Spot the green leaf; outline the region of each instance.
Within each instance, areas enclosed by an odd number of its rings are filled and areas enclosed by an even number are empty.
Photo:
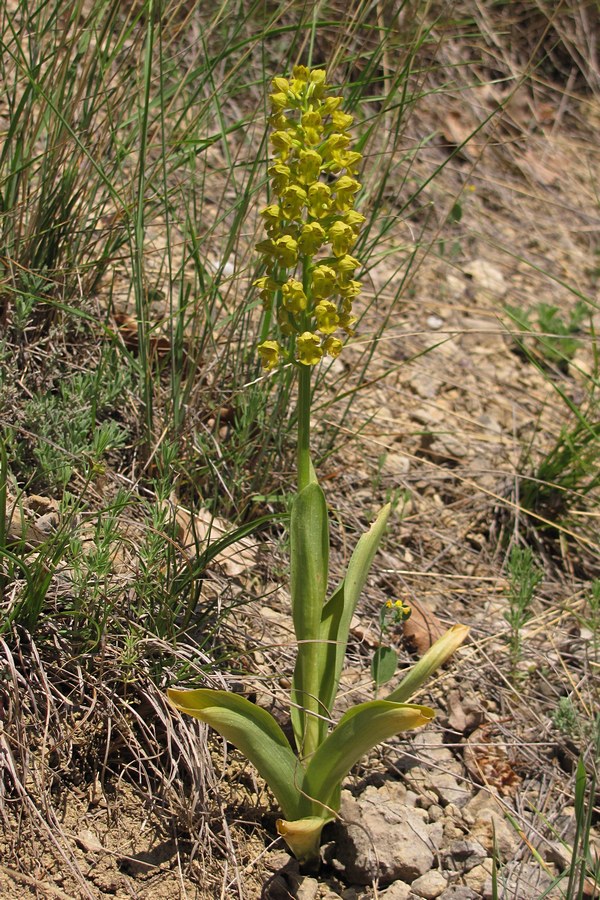
[[[442,635],[429,649],[424,655],[407,673],[397,688],[388,695],[387,700],[402,703],[408,700],[418,689],[440,666],[444,664],[465,640],[469,632],[469,627],[461,624],[455,624]]]
[[[303,785],[303,796],[301,803],[304,815],[315,815],[330,816],[332,807],[332,798],[339,796],[336,792],[343,779],[358,760],[375,746],[398,733],[416,728],[428,723],[434,716],[434,711],[428,707],[410,704],[393,703],[386,700],[377,700],[357,705],[344,715],[337,726],[319,747],[308,764]]]
[[[246,756],[269,786],[280,805],[287,819],[300,818],[299,805],[301,797],[297,786],[302,782],[303,770],[282,730],[270,713],[240,695],[224,691],[205,689],[185,691],[170,688],[167,692],[169,700],[176,709],[197,718],[211,726]]]
[[[387,683],[394,676],[397,666],[398,659],[397,654],[391,647],[379,647],[375,652],[371,664],[371,672],[373,680],[377,687]]]
[[[298,748],[310,753],[314,747],[307,746],[305,740],[306,728],[309,724],[306,710],[320,715],[323,711],[318,702],[318,694],[321,646],[320,641],[321,617],[327,589],[329,552],[329,533],[327,508],[324,494],[317,481],[307,485],[296,497],[292,505],[290,526],[291,582],[292,610],[294,626],[298,647],[297,657],[291,692],[292,708],[292,722]],[[316,720],[313,715],[310,725],[316,730]]]
[[[369,530],[361,536],[349,561],[345,578],[328,601],[323,610],[320,634],[323,642],[321,656],[322,666],[320,674],[319,696],[327,714],[331,712],[337,692],[345,656],[351,620],[380,542],[385,530],[391,507],[388,503],[380,512],[377,518]],[[325,737],[328,723],[323,720],[320,724],[320,743]]]

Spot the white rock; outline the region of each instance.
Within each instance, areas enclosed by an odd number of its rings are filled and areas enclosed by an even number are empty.
[[[476,287],[482,290],[493,294],[496,296],[502,297],[507,291],[507,284],[501,271],[486,260],[478,258],[469,262],[464,268],[465,273],[471,277]]]
[[[396,881],[390,885],[388,889],[378,895],[384,900],[408,900],[411,894],[411,889],[409,885],[400,881]]]

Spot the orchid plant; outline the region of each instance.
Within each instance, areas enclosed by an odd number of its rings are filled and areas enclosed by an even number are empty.
[[[318,861],[322,828],[338,814],[342,781],[357,761],[373,747],[399,733],[427,724],[435,714],[429,707],[407,702],[419,687],[461,645],[469,629],[457,624],[439,639],[386,698],[356,704],[334,725],[332,717],[346,650],[351,621],[389,517],[390,505],[384,507],[369,530],[359,538],[342,582],[328,596],[329,564],[329,527],[326,501],[310,456],[311,374],[325,356],[337,357],[343,348],[342,336],[354,334],[353,302],[362,288],[354,276],[361,263],[351,253],[365,218],[353,207],[361,186],[356,177],[362,155],[351,148],[352,116],[342,110],[342,97],[332,95],[323,70],[296,66],[291,78],[275,77],[271,97],[271,143],[276,153],[268,171],[276,200],[261,211],[268,237],[257,245],[267,273],[254,283],[262,299],[268,324],[276,318],[278,337],[264,340],[257,347],[265,370],[272,370],[285,363],[293,365],[298,377],[297,406],[297,492],[292,503],[290,524],[291,602],[297,652],[291,690],[291,718],[295,751],[272,714],[238,694],[212,689],[168,690],[169,700],[178,710],[206,722],[243,753],[267,782],[283,813],[277,829],[300,862]]]

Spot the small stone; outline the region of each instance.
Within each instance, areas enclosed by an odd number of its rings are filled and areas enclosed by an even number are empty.
[[[492,859],[487,859],[482,863],[475,866],[464,874],[464,880],[466,884],[474,890],[483,893],[487,881],[491,879],[492,867]]]
[[[448,848],[444,851],[444,857],[447,861],[447,867],[455,871],[467,872],[476,866],[480,865],[487,857],[486,849],[476,840],[468,839],[459,839],[452,842]]]
[[[299,882],[295,892],[295,897],[299,900],[315,900],[319,891],[319,882],[315,879],[311,877],[302,877]]]
[[[429,315],[426,321],[427,327],[433,330],[439,330],[444,324],[444,320],[440,317],[436,315]]]
[[[447,886],[447,879],[437,870],[431,870],[411,883],[411,891],[419,897],[426,898],[426,900],[434,900],[441,895]]]
[[[490,856],[493,851],[495,841],[500,858],[504,860],[510,860],[514,857],[518,844],[515,832],[508,824],[499,810],[493,796],[484,790],[480,790],[466,805],[465,811],[475,817],[475,822],[469,829],[470,837],[480,842]]]
[[[443,832],[438,823],[430,824],[426,822],[426,812],[389,799],[386,795],[371,787],[355,800],[347,791],[342,793],[341,819],[333,825],[334,837],[326,858],[347,882],[358,884],[369,884],[377,877],[382,886],[398,880],[411,882],[429,870],[434,862],[434,853],[440,848]]]
[[[388,889],[384,892],[380,893],[380,897],[384,900],[408,900],[411,894],[411,889],[409,885],[401,881],[396,881],[390,885]]]
[[[455,885],[447,889],[439,896],[439,900],[481,900],[480,895],[467,886],[459,885]]]
[[[464,268],[464,273],[470,276],[476,288],[488,293],[493,294],[497,297],[503,297],[507,290],[507,284],[501,271],[486,260],[482,259],[475,259],[466,264]]]
[[[444,813],[442,807],[437,804],[432,804],[428,810],[428,816],[430,822],[437,822],[443,817]]]

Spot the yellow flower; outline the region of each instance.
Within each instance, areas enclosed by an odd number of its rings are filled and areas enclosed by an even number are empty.
[[[300,217],[302,210],[307,199],[307,195],[305,191],[297,185],[292,184],[284,190],[281,196],[282,209],[286,219],[296,219]]]
[[[281,218],[281,210],[278,204],[271,204],[260,211],[260,215],[264,220],[267,233],[271,235],[275,234],[279,229]]]
[[[304,365],[315,365],[321,360],[323,353],[318,336],[310,332],[305,332],[297,337],[297,361]]]
[[[283,306],[279,306],[277,312],[277,321],[281,332],[284,336],[288,336],[292,334],[294,330],[290,321],[290,315]]]
[[[287,94],[282,92],[277,92],[270,95],[271,108],[274,114],[281,113],[288,105]]]
[[[317,182],[309,187],[308,192],[308,210],[310,215],[315,218],[322,218],[328,214],[331,207],[331,188],[322,182]]]
[[[281,354],[281,348],[277,341],[267,340],[258,345],[257,349],[261,358],[262,365],[265,370],[272,370],[278,365]]]
[[[312,287],[312,296],[316,299],[326,299],[334,293],[336,285],[336,272],[332,267],[325,265],[316,266],[312,273],[311,283]]]
[[[303,311],[307,308],[308,300],[301,282],[290,278],[282,287],[283,304],[286,310],[296,315]]]
[[[289,82],[287,78],[279,76],[272,78],[272,87],[275,92],[280,92],[287,93],[289,90]]]
[[[359,260],[356,259],[350,255],[346,254],[335,261],[335,266],[338,276],[338,284],[342,286],[346,285],[351,278],[355,270],[360,264]]]
[[[328,335],[332,334],[337,328],[339,324],[339,319],[335,304],[327,300],[321,300],[316,306],[314,311],[317,322],[317,329],[322,333]]]
[[[273,252],[281,264],[286,268],[290,268],[296,265],[298,258],[298,246],[296,241],[289,235],[283,235],[274,242],[274,248]]]
[[[337,338],[329,336],[323,343],[322,347],[324,352],[328,355],[334,358],[338,357],[343,347],[342,341]]]
[[[339,178],[335,185],[335,189],[336,193],[335,202],[336,209],[342,212],[353,206],[354,200],[354,195],[360,188],[360,184],[357,180],[346,175]]]
[[[280,162],[276,162],[268,168],[268,172],[272,179],[272,186],[276,194],[281,195],[281,194],[289,184],[291,177],[291,171],[289,167]]]
[[[359,281],[350,279],[348,282],[338,286],[338,291],[342,298],[348,301],[351,308],[351,299],[359,295],[361,291],[361,284]]]
[[[328,241],[331,241],[333,254],[338,257],[344,256],[356,241],[356,237],[351,227],[343,222],[338,220],[331,225],[328,231]]]
[[[350,143],[349,135],[337,133],[332,133],[327,139],[320,148],[320,152],[324,159],[330,159],[334,151],[346,150]]]
[[[357,317],[350,314],[350,313],[343,312],[339,314],[340,325],[343,329],[349,336],[353,336],[355,334],[354,327],[357,321]]]
[[[329,170],[337,173],[340,169],[345,168],[347,172],[354,175],[358,173],[358,164],[362,159],[362,154],[354,151],[333,151],[332,156],[332,163],[329,164]]]
[[[322,163],[322,158],[315,150],[301,150],[299,154],[298,173],[298,177],[301,182],[306,185],[310,185],[318,181]]]
[[[358,236],[361,226],[365,221],[365,217],[353,209],[351,209],[346,211],[343,217],[343,221],[350,226]]]
[[[284,160],[288,157],[293,145],[293,140],[289,132],[280,130],[272,133],[270,137],[271,142],[276,150],[280,152],[282,160]]]
[[[309,128],[320,129],[322,126],[322,118],[319,112],[313,109],[309,109],[301,115],[301,123],[304,128]]]
[[[323,102],[320,108],[321,115],[328,115],[333,113],[342,104],[343,98],[340,96],[328,96]]]
[[[344,132],[351,126],[354,120],[352,115],[350,115],[340,110],[334,110],[332,113],[332,123],[337,132]]]
[[[273,294],[278,290],[280,286],[275,280],[268,276],[264,276],[257,279],[253,282],[253,286],[259,288],[259,295],[263,303],[263,309],[270,309],[272,304]]]
[[[325,229],[317,222],[304,224],[297,241],[299,250],[303,255],[312,256],[320,248],[325,241],[326,237]]]

